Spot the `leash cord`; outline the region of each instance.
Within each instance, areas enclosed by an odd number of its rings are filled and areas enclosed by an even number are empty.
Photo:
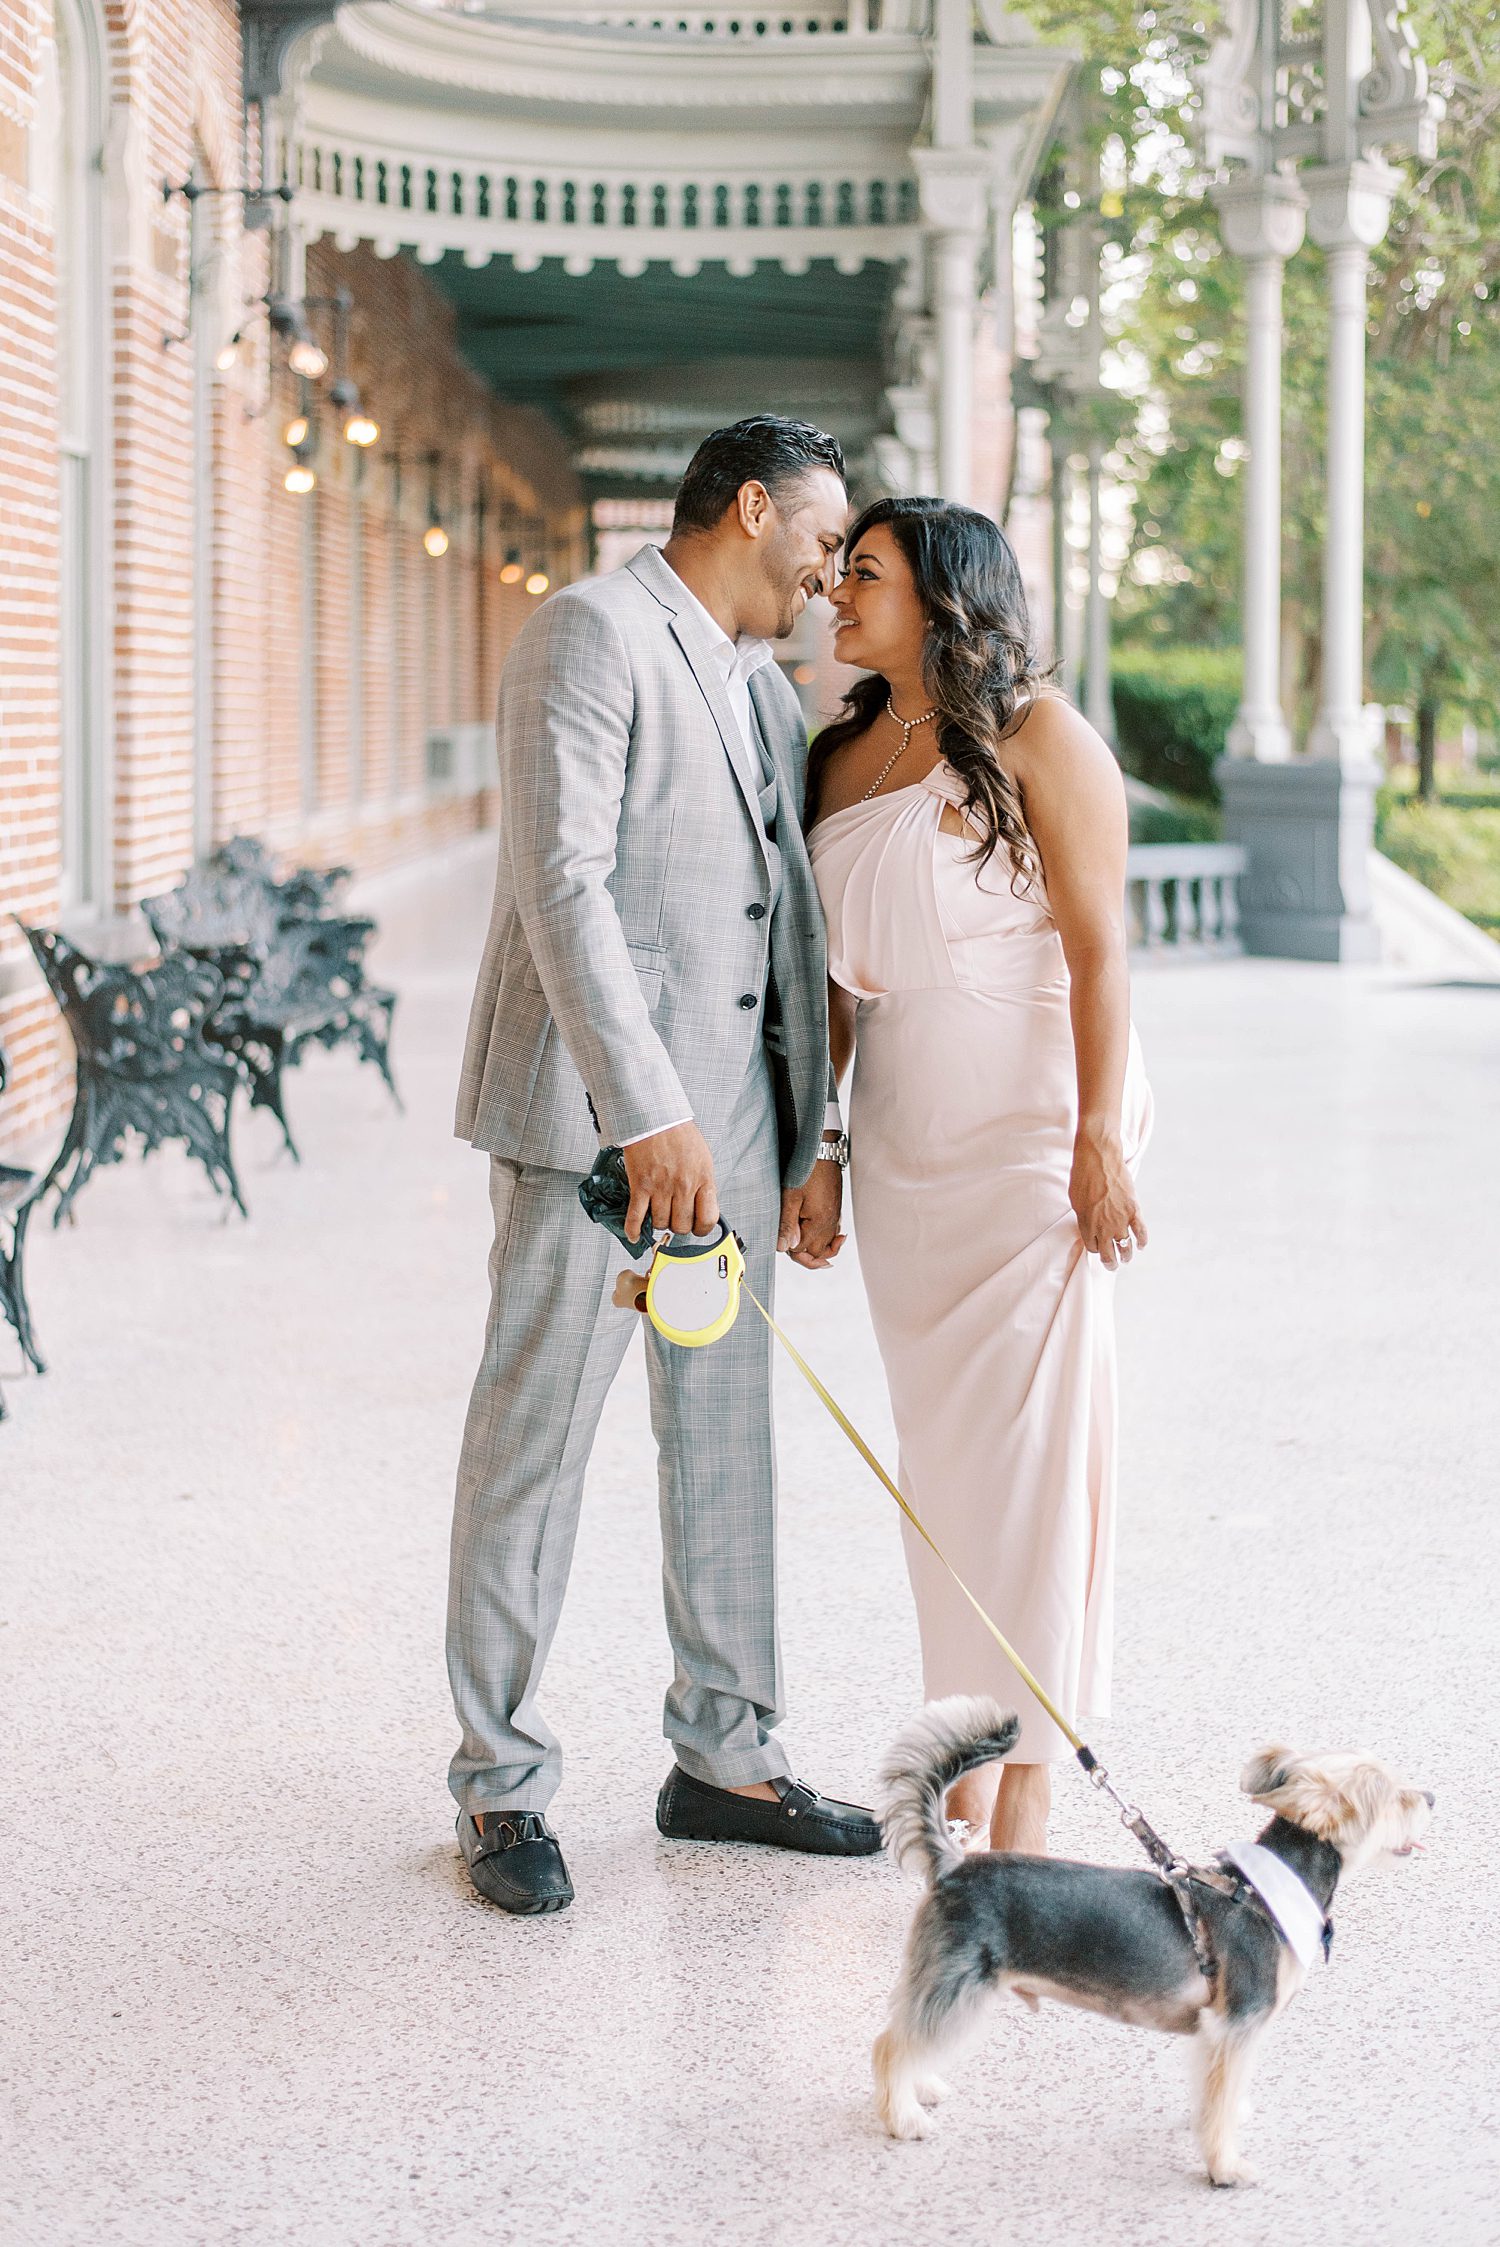
[[[1143,1847],[1163,1881],[1173,1888],[1183,1906],[1181,1887],[1191,1868],[1153,1829],[1138,1807],[1127,1802],[1111,1782],[1109,1773],[1065,1717],[953,1566],[899,1488],[833,1396],[744,1279],[741,1288],[827,1411],[895,1502],[901,1513],[935,1556],[1030,1691],[1073,1748],[1076,1758],[1093,1785],[1117,1806],[1122,1823]]]
[[[904,1516],[945,1569],[1014,1668],[1081,1759],[1088,1755],[1090,1775],[1099,1768],[1085,1742],[1064,1716],[949,1561],[904,1495],[818,1376],[745,1281],[742,1287],[770,1330],[830,1414],[893,1499]]]

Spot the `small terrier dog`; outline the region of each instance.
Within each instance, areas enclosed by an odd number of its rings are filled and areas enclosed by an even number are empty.
[[[873,2055],[879,2114],[891,2137],[920,2139],[930,2127],[924,2108],[945,2096],[936,2068],[958,2055],[978,2029],[991,1991],[1011,1991],[1034,2011],[1043,1996],[1132,2024],[1195,2037],[1200,2066],[1194,2127],[1210,2180],[1217,2187],[1252,2183],[1236,2144],[1240,2104],[1259,2039],[1305,1980],[1306,1966],[1246,1882],[1194,1886],[1197,1945],[1174,1893],[1153,1871],[1108,1869],[1074,1861],[1000,1853],[964,1855],[944,1815],[946,1792],[963,1773],[1009,1752],[1019,1733],[1018,1718],[987,1699],[956,1697],[929,1704],[893,1743],[882,1771],[882,1822],[887,1846],[902,1864],[920,1866],[930,1884],[910,1929],[902,1972]],[[1261,1867],[1271,1888],[1295,1875],[1290,1898],[1327,1942],[1329,1905],[1340,1879],[1381,1854],[1403,1857],[1419,1847],[1431,1815],[1432,1794],[1400,1782],[1379,1762],[1359,1754],[1312,1755],[1273,1745],[1253,1756],[1240,1777],[1243,1791],[1273,1814],[1258,1840],[1286,1869]]]

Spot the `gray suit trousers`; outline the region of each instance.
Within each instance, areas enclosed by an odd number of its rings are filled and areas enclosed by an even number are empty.
[[[613,1280],[626,1261],[618,1242],[586,1218],[577,1200],[578,1175],[492,1156],[492,1297],[483,1359],[472,1395],[461,1452],[451,1558],[447,1664],[463,1737],[450,1769],[450,1788],[464,1810],[545,1810],[561,1778],[561,1748],[538,1709],[538,1695],[572,1560],[585,1471],[605,1398],[640,1319],[612,1305]],[[686,1350],[645,1329],[651,1413],[658,1452],[665,1611],[676,1671],[665,1701],[664,1730],[684,1771],[713,1785],[740,1785],[788,1773],[788,1761],[771,1732],[781,1713],[780,1653],[776,1627],[775,1472],[770,1403],[770,1334],[750,1304],[717,1344]],[[770,1307],[780,1198],[777,1134],[769,1070],[759,1045],[732,1118],[712,1152],[723,1213],[744,1241],[749,1282]]]

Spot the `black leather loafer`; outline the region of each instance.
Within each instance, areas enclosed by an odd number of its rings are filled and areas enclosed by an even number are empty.
[[[460,1812],[456,1829],[473,1886],[481,1896],[514,1915],[534,1915],[559,1911],[571,1903],[575,1894],[558,1843],[544,1816],[533,1812],[482,1812],[483,1833],[472,1816]]]
[[[807,1853],[840,1856],[871,1856],[881,1849],[880,1829],[869,1810],[822,1797],[809,1787],[784,1777],[770,1780],[780,1796],[776,1802],[741,1795],[698,1781],[675,1766],[662,1786],[657,1801],[656,1820],[659,1831],[669,1838],[716,1842],[758,1843]]]

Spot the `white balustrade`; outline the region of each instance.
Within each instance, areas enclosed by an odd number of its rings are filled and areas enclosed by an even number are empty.
[[[1241,846],[1209,843],[1135,845],[1128,853],[1126,887],[1131,943],[1147,951],[1166,949],[1198,953],[1232,953],[1240,951],[1238,884],[1247,866],[1247,854]]]
[[[646,36],[765,43],[807,38],[926,37],[931,21],[929,0],[834,0],[834,4],[791,6],[715,6],[704,0],[685,6],[659,9],[586,7],[573,0],[486,0],[476,9],[472,0],[426,0],[436,13],[482,14],[494,20],[554,26],[561,31],[599,29],[637,33]]]
[[[439,163],[383,149],[309,139],[297,151],[298,181],[309,199],[502,226],[712,233],[748,230],[833,232],[910,226],[916,215],[916,188],[913,179],[874,174],[800,172],[723,177],[643,176],[540,165],[486,170],[472,164]]]

